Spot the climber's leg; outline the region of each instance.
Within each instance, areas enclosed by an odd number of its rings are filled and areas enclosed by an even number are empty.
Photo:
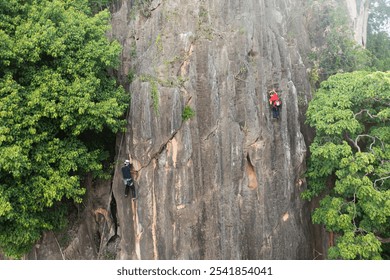
[[[278,112],[276,107],[272,107],[272,110],[273,118],[277,118],[278,116]]]

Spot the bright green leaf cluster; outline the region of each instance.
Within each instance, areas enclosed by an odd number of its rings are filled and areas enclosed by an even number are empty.
[[[326,81],[322,83],[321,87],[309,105],[307,113],[307,122],[316,129],[316,136],[310,147],[311,154],[307,174],[309,187],[302,195],[306,200],[318,196],[326,196],[320,201],[320,206],[313,212],[313,222],[326,225],[327,230],[335,232],[338,237],[335,247],[329,250],[329,258],[358,259],[376,259],[381,257],[382,247],[380,241],[390,237],[390,120],[389,116],[390,98],[390,72],[355,72],[332,76]]]
[[[381,250],[381,245],[377,238],[375,237],[373,233],[361,234],[357,234],[353,231],[346,231],[343,235],[338,238],[338,242],[337,246],[329,248],[329,258],[332,259],[342,258],[343,259],[369,259],[376,260],[381,259],[381,255],[379,253]]]
[[[119,62],[120,45],[114,41],[109,41],[106,36],[109,25],[109,13],[104,10],[92,16],[87,0],[62,0],[22,1],[11,0],[0,2],[0,249],[9,256],[18,257],[26,251],[40,236],[42,231],[54,229],[64,224],[64,211],[60,202],[69,199],[79,203],[86,190],[79,185],[86,173],[102,174],[102,160],[106,159],[108,154],[104,149],[107,140],[124,127],[125,121],[121,119],[127,106],[129,97],[113,78],[108,75],[108,69],[117,67]]]
[[[184,108],[182,115],[182,120],[184,121],[188,120],[194,116],[195,116],[195,112],[194,111],[189,105],[186,105]]]

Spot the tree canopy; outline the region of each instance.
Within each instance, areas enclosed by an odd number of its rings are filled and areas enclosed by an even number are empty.
[[[329,258],[356,259],[371,259],[390,258],[388,243],[390,239],[390,72],[353,72],[331,76],[327,81],[321,83],[320,88],[309,105],[307,113],[307,123],[316,129],[316,136],[310,147],[311,154],[308,166],[308,188],[303,194],[303,198],[310,199],[317,196],[321,197],[320,206],[313,212],[313,223],[324,224],[327,230],[334,232],[337,236],[335,246],[329,249]]]
[[[382,71],[386,71],[390,70],[390,0],[377,0],[371,2],[370,8],[370,12],[368,20],[367,48],[374,56],[373,61],[373,67],[377,70]]]
[[[87,0],[57,0],[25,1],[9,0],[0,2],[0,249],[9,256],[18,257],[27,251],[33,243],[39,239],[42,231],[56,229],[64,224],[64,212],[60,202],[67,199],[79,202],[85,191],[80,182],[86,173],[102,174],[102,160],[108,156],[103,147],[104,138],[116,132],[124,127],[123,115],[127,105],[128,98],[122,87],[118,86],[115,80],[109,76],[107,70],[118,66],[119,60],[120,46],[117,42],[107,40],[106,33],[108,28],[109,14],[106,10],[93,15],[90,11]]]
[[[308,28],[311,39],[315,46],[309,56],[315,70],[316,80],[322,81],[327,79],[328,77],[337,73],[350,72],[360,70],[369,70],[372,65],[372,54],[355,42],[353,35],[353,31],[351,28],[351,20],[348,14],[348,10],[343,1],[314,1],[311,5],[310,20],[311,24]]]
[[[375,33],[379,32],[384,31],[389,27],[390,21],[390,1],[388,0],[371,0],[370,3],[370,9],[368,21],[368,32],[371,33]]]

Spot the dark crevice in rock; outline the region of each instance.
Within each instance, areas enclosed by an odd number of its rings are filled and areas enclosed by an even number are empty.
[[[112,193],[110,205],[110,209],[112,220],[113,222],[115,235],[113,237],[112,236],[108,242],[114,237],[117,236],[118,225],[117,212],[117,207],[116,200],[113,193]]]
[[[155,7],[151,7],[150,9],[150,13],[151,12],[155,11],[159,6],[160,8],[161,3],[162,2],[158,3]]]
[[[102,236],[100,232],[101,231],[96,231],[93,235],[93,239],[94,251],[98,253],[99,255],[101,251],[100,245],[102,241]]]

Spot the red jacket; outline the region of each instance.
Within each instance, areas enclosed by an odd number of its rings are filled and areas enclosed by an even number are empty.
[[[278,94],[276,92],[272,94],[269,100],[269,101],[272,106],[275,102],[275,101],[279,100]]]

